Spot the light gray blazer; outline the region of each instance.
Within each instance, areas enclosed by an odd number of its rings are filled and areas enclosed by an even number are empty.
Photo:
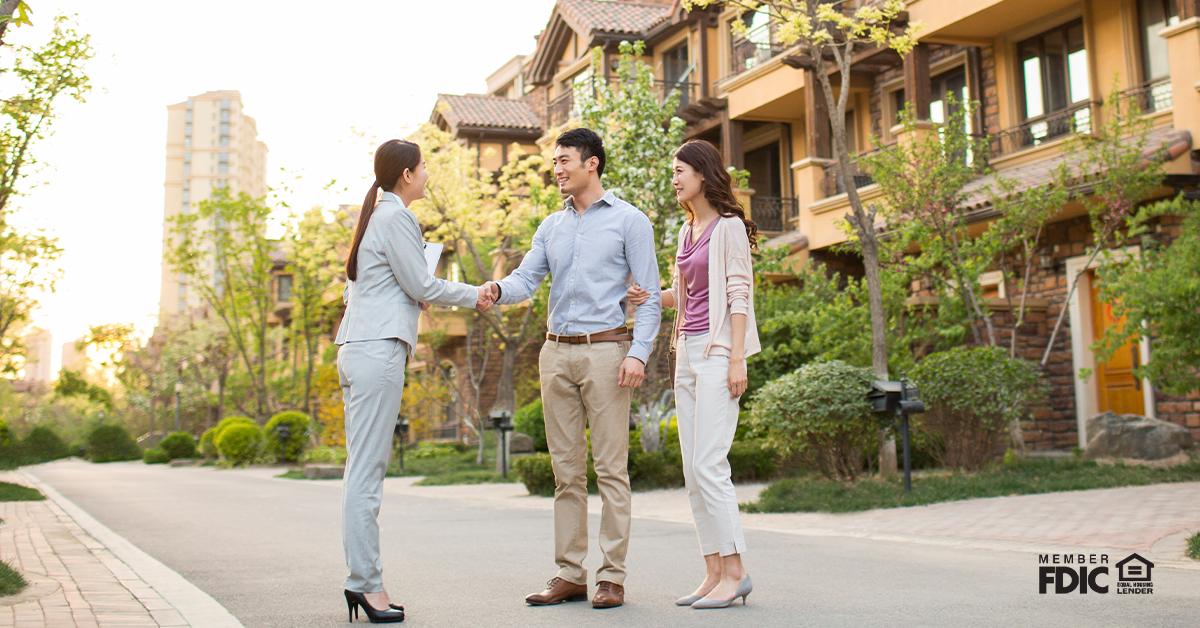
[[[348,283],[344,296],[347,306],[335,340],[338,345],[356,341],[396,338],[406,343],[410,356],[416,344],[420,303],[475,308],[478,296],[477,288],[466,284],[445,281],[430,275],[424,256],[421,230],[416,217],[395,194],[385,192],[370,219],[359,248],[357,262],[357,280]]]

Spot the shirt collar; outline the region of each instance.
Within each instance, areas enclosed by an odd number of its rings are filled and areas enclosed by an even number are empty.
[[[604,205],[611,206],[615,205],[616,198],[614,193],[609,189],[592,207],[596,207]],[[572,196],[567,198],[565,202],[566,208],[576,212],[577,210],[574,203],[574,197]]]
[[[392,201],[404,206],[404,203],[400,197],[392,192],[386,191],[382,191],[381,201]]]

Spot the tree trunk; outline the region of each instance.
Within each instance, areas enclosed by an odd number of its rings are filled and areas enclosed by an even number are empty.
[[[838,164],[838,177],[847,195],[852,212],[848,219],[857,230],[861,243],[865,277],[867,282],[872,342],[872,369],[877,379],[888,380],[886,325],[886,313],[883,306],[877,236],[874,221],[874,211],[868,212],[864,209],[853,180],[850,159],[846,144],[845,111],[850,85],[850,49],[843,54],[836,53],[842,79],[841,91],[838,98],[834,98],[828,75],[821,67],[816,73],[826,100],[832,129],[834,156]],[[897,467],[895,437],[889,429],[880,430],[879,470],[882,475],[896,474]],[[821,58],[819,49],[817,58]]]
[[[13,17],[13,14],[20,3],[20,0],[4,0],[0,5],[0,45],[3,45],[3,38],[6,32],[6,29]]]

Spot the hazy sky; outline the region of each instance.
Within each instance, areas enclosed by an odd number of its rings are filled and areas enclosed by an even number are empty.
[[[61,345],[83,334],[92,323],[132,322],[147,334],[154,326],[159,294],[167,106],[208,90],[240,90],[247,114],[256,119],[260,139],[268,145],[268,185],[293,189],[287,200],[295,207],[360,203],[372,179],[371,156],[380,140],[406,134],[429,117],[438,93],[484,92],[486,76],[516,54],[529,54],[553,7],[553,0],[416,0],[320,2],[257,0],[103,2],[79,0],[32,1],[34,26],[8,30],[5,43],[42,43],[56,14],[74,14],[80,30],[91,35],[96,57],[87,68],[94,87],[85,104],[62,102],[51,137],[34,147],[42,166],[24,183],[25,195],[16,199],[14,223],[43,228],[60,239],[64,275],[55,294],[44,299],[33,323],[53,332],[55,372],[61,358]],[[337,188],[323,190],[334,179]]]

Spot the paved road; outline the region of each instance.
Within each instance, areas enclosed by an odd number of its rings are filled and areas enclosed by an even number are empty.
[[[521,602],[525,593],[537,589],[553,572],[550,516],[545,509],[401,494],[394,484],[387,489],[381,518],[387,585],[409,609],[411,626],[798,626],[885,626],[905,625],[986,626],[1195,626],[1200,616],[1200,571],[1155,568],[1153,596],[1083,595],[1042,596],[1037,594],[1037,556],[1029,553],[958,549],[837,537],[815,537],[749,530],[747,563],[757,585],[749,606],[719,611],[699,611],[671,606],[671,601],[694,586],[701,564],[691,526],[636,518],[630,556],[627,604],[622,608],[597,612],[585,604],[530,609]],[[205,590],[250,627],[340,626],[346,619],[340,586],[344,571],[339,532],[340,483],[277,480],[262,472],[149,466],[138,463],[98,465],[72,460],[30,468],[31,472],[112,529]],[[594,569],[598,554],[594,542],[588,565]]]

